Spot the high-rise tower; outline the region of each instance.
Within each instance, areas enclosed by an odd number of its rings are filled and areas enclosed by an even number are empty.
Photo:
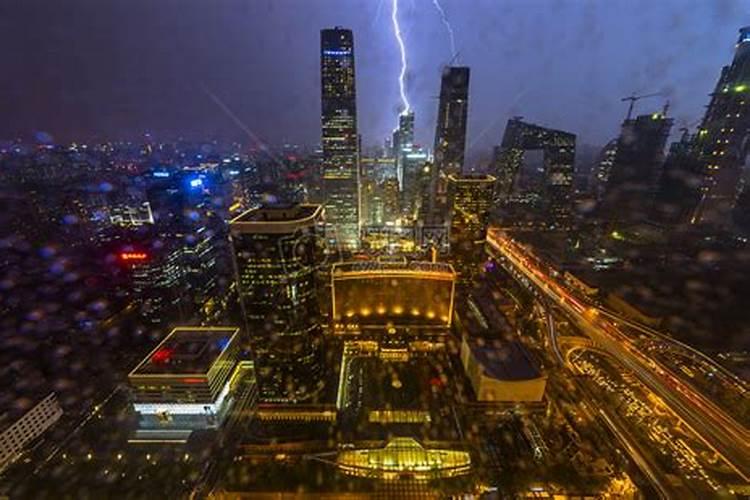
[[[454,266],[458,272],[460,282],[468,284],[476,275],[484,255],[484,242],[489,222],[490,212],[493,205],[496,178],[490,175],[476,174],[461,175],[451,174],[447,178],[451,210],[450,244],[454,262]]]
[[[616,152],[600,207],[603,217],[613,222],[622,222],[637,223],[645,221],[648,215],[648,209],[652,205],[665,156],[664,151],[673,122],[672,118],[667,118],[664,113],[659,112],[626,119],[622,125],[621,133],[618,139]]]
[[[747,140],[750,133],[750,27],[745,27],[741,30],[732,64],[723,68],[697,135],[697,143],[704,166],[701,199],[693,220],[698,222],[724,225],[729,221],[732,208],[735,204],[743,167],[750,145]]]
[[[256,369],[262,398],[266,400],[282,400],[286,401],[306,399],[316,389],[321,369],[321,326],[316,277],[321,252],[317,238],[322,221],[323,208],[319,205],[263,206],[246,212],[229,222],[238,295],[246,321],[252,349],[255,355]]]
[[[399,187],[403,192],[404,186],[404,158],[411,150],[414,140],[414,121],[415,117],[413,111],[408,111],[399,115],[399,125],[393,134],[393,147],[397,178],[399,182]]]
[[[434,167],[431,173],[430,211],[434,213],[439,209],[438,205],[445,205],[446,185],[445,179],[451,174],[460,174],[462,169],[465,155],[470,72],[468,67],[445,67],[442,74],[436,129],[434,151]]]
[[[327,238],[336,240],[340,246],[355,250],[359,245],[359,154],[357,128],[354,47],[352,30],[337,28],[321,30],[322,147],[323,151],[322,173],[327,225]]]
[[[538,150],[543,151],[543,161],[544,179],[541,193],[544,207],[550,225],[557,228],[568,228],[571,222],[573,180],[576,145],[576,135],[564,131],[551,129],[522,121],[520,117],[514,117],[508,121],[500,147],[496,148],[493,168],[497,183],[496,195],[500,202],[507,202],[513,191],[527,152]]]

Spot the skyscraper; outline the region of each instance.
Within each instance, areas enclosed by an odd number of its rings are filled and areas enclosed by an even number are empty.
[[[703,167],[695,147],[695,136],[688,135],[688,129],[683,129],[683,134],[680,141],[672,143],[663,167],[655,199],[654,216],[657,221],[669,224],[684,224],[690,222],[700,199]]]
[[[490,211],[493,205],[496,180],[495,176],[474,174],[463,175],[452,174],[448,175],[448,195],[451,205],[451,220],[450,237],[451,253],[454,259],[454,266],[459,274],[459,281],[465,283],[470,281],[476,275],[483,256],[484,241],[489,223]]]
[[[405,157],[411,150],[414,140],[414,111],[409,111],[399,115],[399,125],[393,134],[393,149],[397,176],[399,183],[399,187],[403,192],[404,186],[404,169]]]
[[[434,151],[434,166],[431,177],[430,209],[433,213],[439,209],[438,205],[445,205],[445,182],[440,180],[450,174],[460,174],[463,166],[465,152],[467,123],[470,72],[468,67],[449,67],[444,68],[442,75],[436,129]]]
[[[356,111],[355,68],[354,59],[354,43],[352,30],[337,27],[333,29],[325,29],[321,31],[322,146],[323,152],[322,178],[324,190],[328,239],[335,239],[340,246],[355,250],[359,244],[359,154]]]
[[[503,203],[511,195],[524,162],[524,155],[530,151],[541,150],[543,154],[543,170],[542,197],[545,213],[551,225],[558,228],[565,228],[570,224],[576,140],[576,135],[563,131],[550,129],[522,121],[519,116],[508,120],[500,148],[496,148],[493,168],[497,181],[496,195]]]
[[[323,210],[320,205],[263,206],[244,213],[230,222],[230,229],[238,294],[254,351],[261,397],[265,400],[305,400],[317,386],[321,369],[321,330],[316,273],[320,255],[318,240]]]
[[[617,146],[617,150],[610,172],[601,206],[601,215],[611,221],[621,221],[635,223],[644,221],[648,215],[648,209],[652,204],[664,159],[664,149],[674,120],[666,117],[664,113],[654,113],[626,119],[623,123]]]
[[[723,225],[729,222],[731,211],[736,202],[738,187],[748,149],[748,135],[750,131],[750,53],[750,27],[742,27],[740,33],[733,60],[730,65],[723,68],[700,127],[697,139],[704,167],[701,200],[694,218],[696,222],[710,223]]]

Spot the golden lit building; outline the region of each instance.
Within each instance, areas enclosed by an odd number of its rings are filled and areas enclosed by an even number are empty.
[[[398,479],[404,477],[415,480],[425,480],[455,477],[469,473],[471,469],[471,459],[468,452],[450,449],[427,448],[412,438],[406,437],[392,438],[383,448],[373,448],[341,451],[337,459],[338,466],[344,473],[357,476],[381,479]]]
[[[332,271],[332,295],[333,307],[332,316],[334,325],[352,325],[381,327],[385,325],[401,326],[448,327],[452,321],[455,281],[456,275],[451,265],[443,263],[419,262],[395,262],[366,261],[335,264]]]

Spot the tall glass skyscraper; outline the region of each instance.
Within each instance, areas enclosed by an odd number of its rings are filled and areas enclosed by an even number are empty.
[[[454,266],[459,274],[459,282],[464,283],[470,282],[477,273],[484,257],[484,242],[489,224],[490,212],[493,206],[496,178],[490,175],[482,174],[450,174],[447,179],[450,204],[451,219],[450,238],[451,251]]]
[[[431,178],[430,211],[434,212],[439,209],[438,205],[445,205],[446,184],[447,175],[461,173],[465,155],[470,72],[468,67],[448,67],[444,68],[442,75],[436,129],[434,151],[434,167]]]
[[[704,166],[701,200],[693,220],[697,222],[719,224],[727,224],[738,193],[738,188],[745,160],[748,153],[748,130],[750,130],[750,27],[743,27],[740,32],[733,61],[730,65],[723,68],[697,136],[698,146]]]
[[[333,29],[325,29],[321,31],[321,80],[322,102],[322,138],[323,160],[322,172],[327,224],[327,238],[336,240],[337,244],[345,248],[356,249],[359,245],[359,156],[356,111],[356,102],[354,48],[353,34],[351,30],[337,27]]]
[[[317,387],[321,370],[321,328],[316,276],[321,251],[317,235],[322,224],[322,207],[318,205],[263,206],[244,213],[230,222],[230,230],[238,295],[246,323],[255,360],[261,398],[267,401],[295,401],[308,399]]]

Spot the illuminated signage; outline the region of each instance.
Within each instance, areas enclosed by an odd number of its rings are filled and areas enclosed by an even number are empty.
[[[121,260],[126,261],[142,261],[147,259],[147,254],[143,252],[122,252],[120,255]]]
[[[197,179],[192,179],[190,182],[190,186],[194,188],[199,187],[203,185],[203,180],[199,178],[195,178]]]
[[[170,176],[169,172],[157,171],[155,172],[153,172],[153,177],[162,178],[166,178],[170,177]]]
[[[325,55],[338,56],[342,56],[349,55],[352,53],[348,50],[324,50],[323,53]]]

